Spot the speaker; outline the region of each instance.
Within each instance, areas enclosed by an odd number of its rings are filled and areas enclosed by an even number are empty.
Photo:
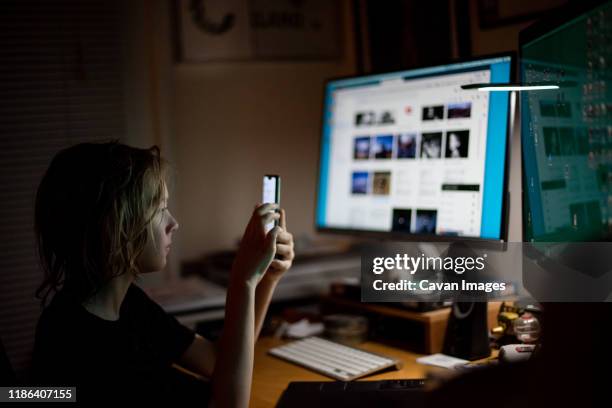
[[[486,302],[455,302],[452,306],[446,330],[443,348],[443,353],[455,357],[472,361],[490,356],[490,349],[488,336],[487,319],[488,308]]]

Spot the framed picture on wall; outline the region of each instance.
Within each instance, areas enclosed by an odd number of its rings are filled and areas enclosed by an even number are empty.
[[[178,0],[175,4],[175,13],[176,55],[178,61],[191,62],[266,59],[337,59],[340,55],[340,38],[341,29],[340,6],[338,0]]]

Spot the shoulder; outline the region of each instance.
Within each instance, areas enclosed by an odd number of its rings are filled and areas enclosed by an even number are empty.
[[[149,309],[153,310],[157,312],[163,312],[163,309],[154,300],[149,297],[145,291],[136,284],[132,283],[128,289],[125,300],[130,308],[142,308]]]
[[[71,298],[60,291],[55,295],[51,301],[42,311],[36,327],[35,342],[35,347],[51,348],[55,349],[59,348],[63,349],[73,347],[79,344],[83,337],[87,337],[91,328],[83,308],[77,300]]]
[[[129,303],[127,307],[129,311],[126,313],[126,317],[138,327],[145,327],[142,329],[148,332],[154,331],[156,333],[155,337],[162,343],[166,343],[164,347],[179,350],[179,352],[173,353],[178,355],[184,351],[191,343],[194,339],[195,333],[190,329],[181,324],[175,317],[168,313],[158,304],[147,295],[144,290],[133,283],[128,291]]]
[[[38,322],[37,329],[37,334],[51,335],[55,334],[64,333],[66,329],[74,326],[78,315],[78,304],[70,300],[62,291],[55,294],[51,302],[43,309]]]
[[[145,291],[137,285],[133,283],[129,286],[127,293],[125,297],[133,300],[142,301],[152,302],[152,301]]]
[[[79,347],[82,324],[78,321],[78,310],[66,300],[62,294],[58,292],[53,299],[43,310],[38,321],[36,328],[33,356],[33,377],[39,379],[54,380],[54,373],[60,372],[73,364],[73,360],[69,358]]]
[[[140,321],[138,324],[153,320],[157,321],[162,320],[166,320],[169,316],[161,306],[148,296],[146,292],[136,284],[132,283],[129,288],[122,306],[122,313],[126,319],[131,321],[134,320]]]

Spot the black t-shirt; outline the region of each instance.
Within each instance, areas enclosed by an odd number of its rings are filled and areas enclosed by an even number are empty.
[[[153,301],[138,287],[132,284],[129,288],[120,309],[120,318],[116,321],[104,320],[88,312],[81,304],[71,300],[60,291],[42,313],[37,327],[33,366],[33,380],[40,385],[76,386],[77,401],[122,400],[126,399],[147,400],[154,399],[159,400],[174,399],[181,390],[177,383],[177,372],[171,366],[185,351],[194,339],[194,332],[182,325]]]

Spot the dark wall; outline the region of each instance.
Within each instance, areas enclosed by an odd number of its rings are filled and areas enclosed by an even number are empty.
[[[453,58],[452,40],[456,37],[457,49],[455,57],[468,57],[470,53],[469,22],[469,10],[467,0],[454,1],[454,13],[451,17],[450,0],[413,1],[391,0],[384,1],[367,0],[356,2],[358,38],[362,38],[362,71],[379,72],[397,70],[426,65],[432,65],[447,62]],[[452,18],[455,22],[455,32],[453,32]],[[363,61],[369,52],[369,61]]]

